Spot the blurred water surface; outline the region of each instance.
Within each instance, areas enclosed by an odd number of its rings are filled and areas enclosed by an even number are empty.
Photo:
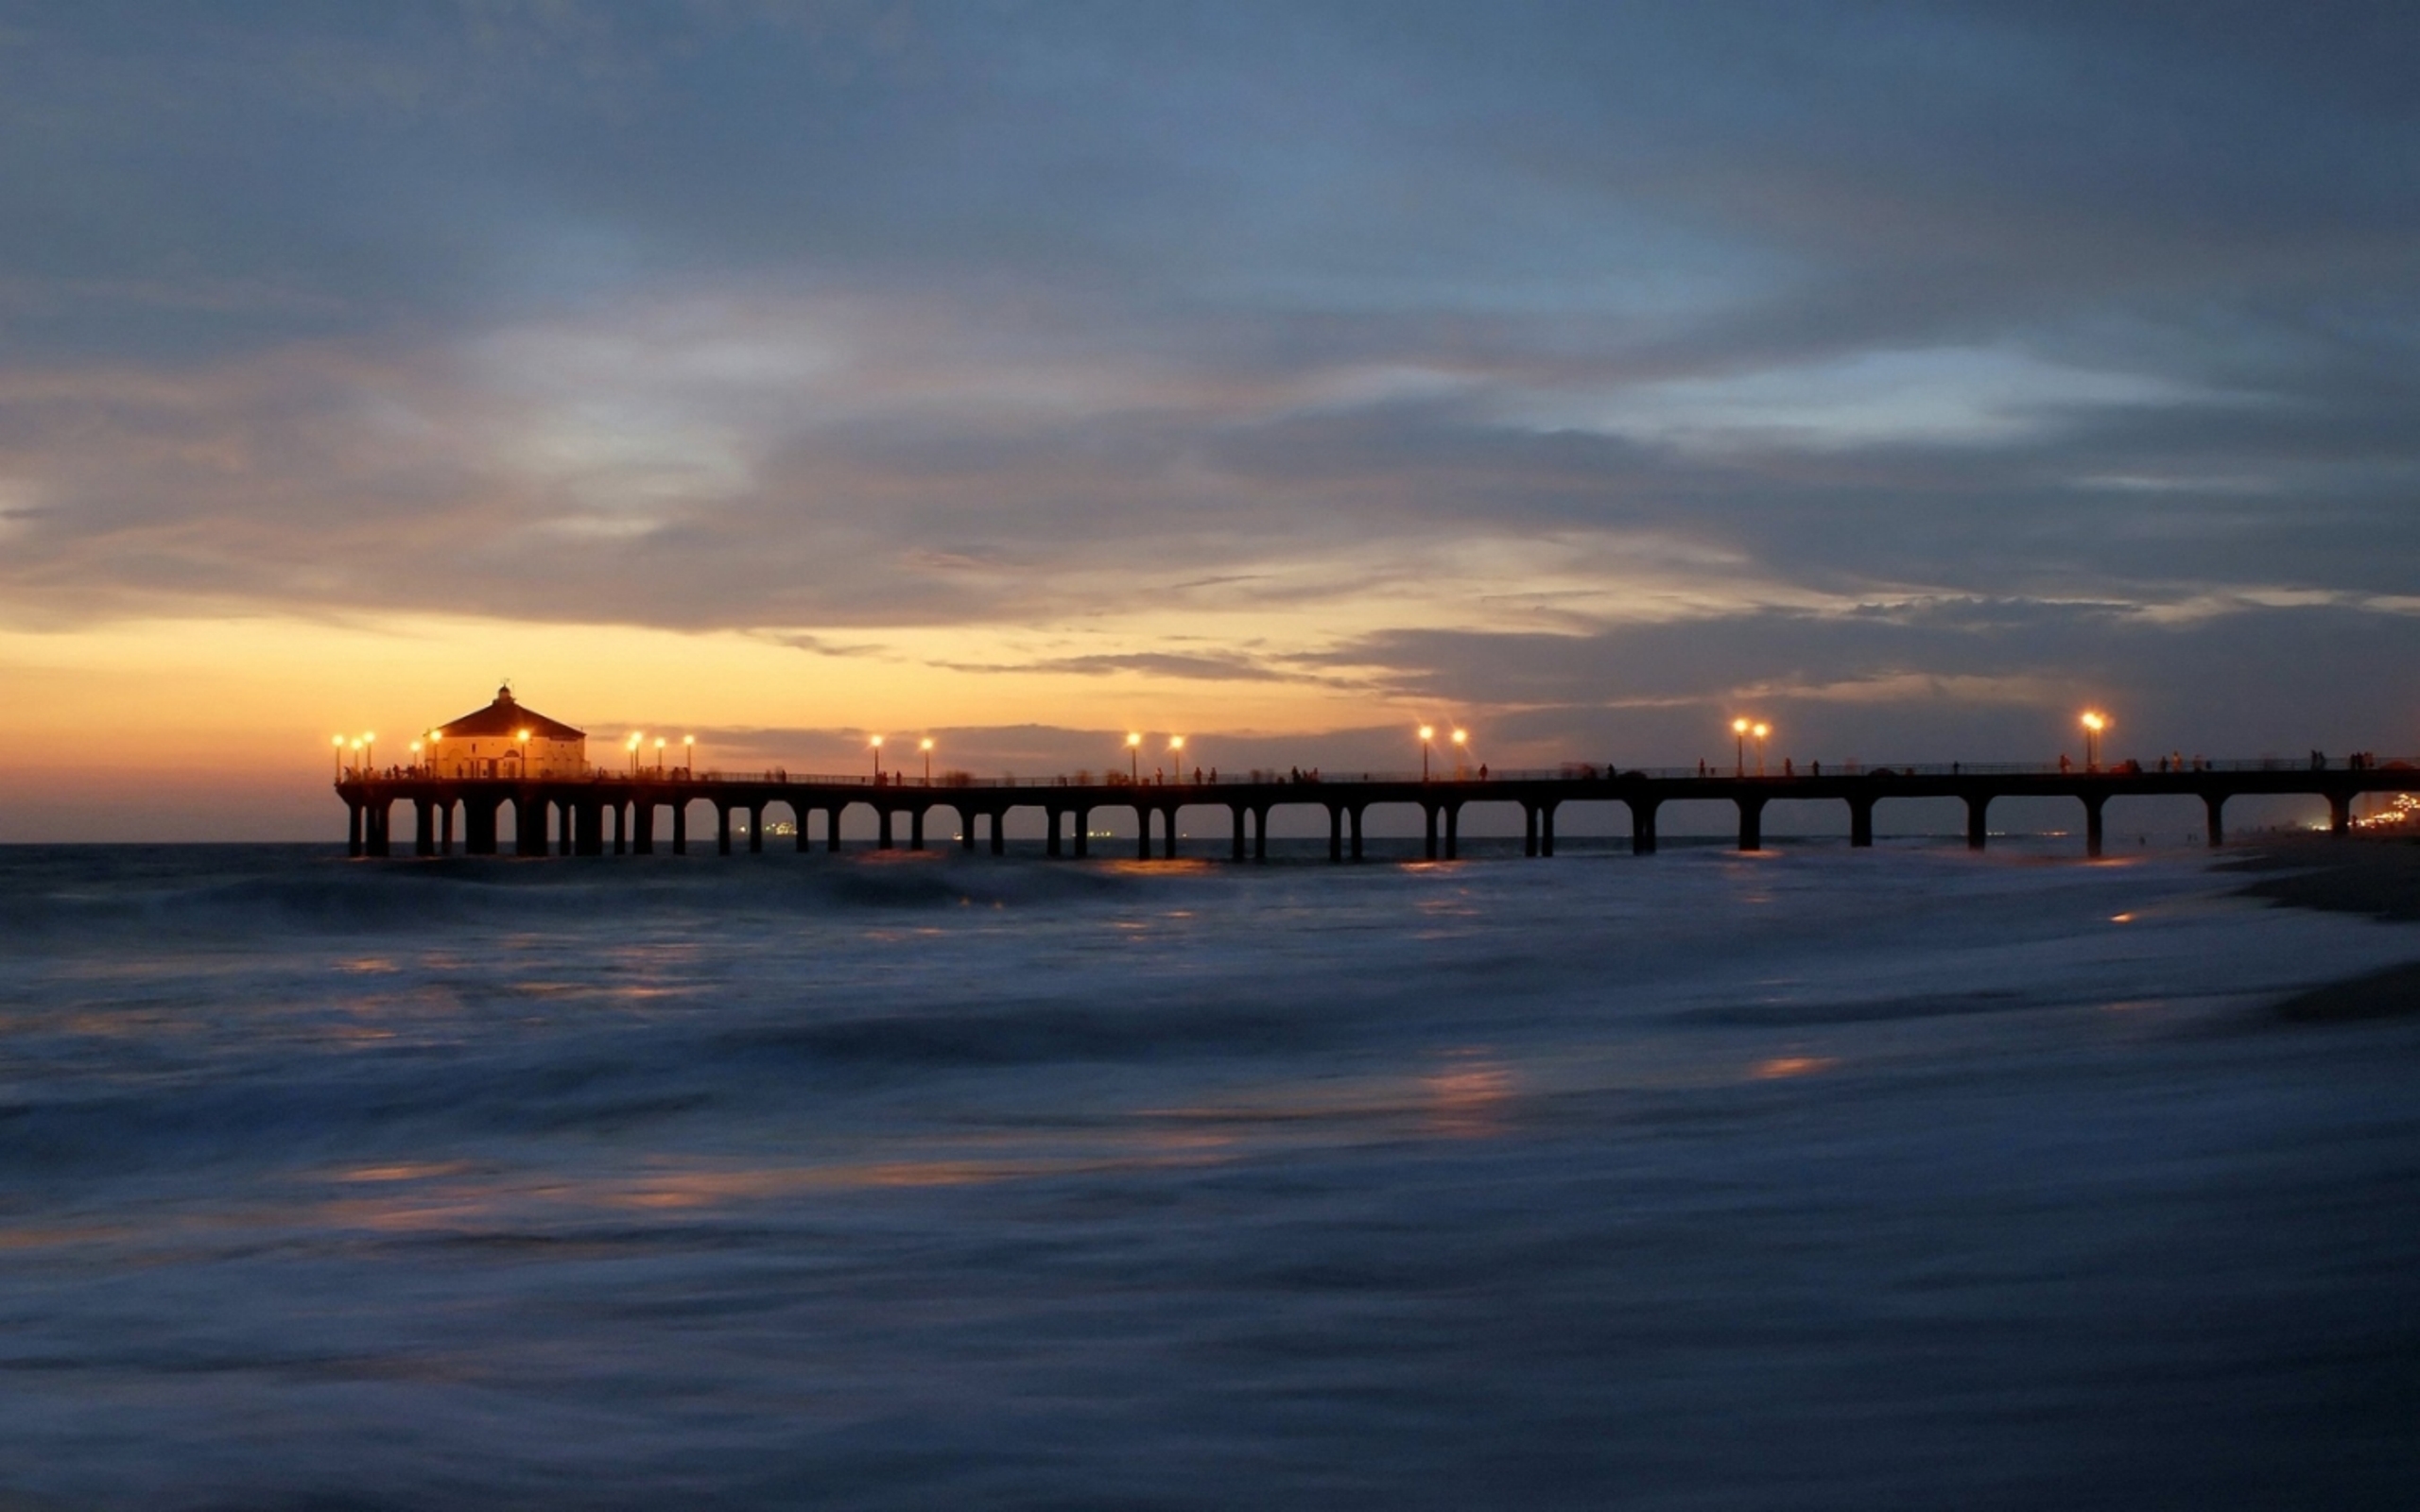
[[[36,1505],[117,1507],[2408,1506],[2420,1461],[2420,1023],[2284,1024],[2264,1007],[2293,988],[2420,955],[2414,928],[2256,906],[2188,854],[2087,865],[2014,844],[1981,857],[1928,847],[1372,866],[1055,863],[932,855],[352,864],[307,848],[0,849],[0,1488]]]

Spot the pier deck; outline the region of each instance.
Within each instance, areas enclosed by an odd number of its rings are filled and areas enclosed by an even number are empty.
[[[766,812],[787,808],[799,850],[809,850],[818,816],[826,850],[838,850],[841,814],[857,805],[875,816],[878,848],[924,848],[926,817],[937,809],[955,816],[959,845],[974,850],[982,832],[993,854],[1005,850],[1005,816],[1021,808],[1044,814],[1048,855],[1088,854],[1090,815],[1103,808],[1135,812],[1139,856],[1176,855],[1180,809],[1226,808],[1232,820],[1231,858],[1266,858],[1270,813],[1290,804],[1326,810],[1331,861],[1361,859],[1365,812],[1379,805],[1409,805],[1424,814],[1426,856],[1458,856],[1462,807],[1475,802],[1513,802],[1525,813],[1525,854],[1553,855],[1557,808],[1573,801],[1616,801],[1628,807],[1635,853],[1656,850],[1658,808],[1684,799],[1729,801],[1737,808],[1740,849],[1761,848],[1763,809],[1775,800],[1830,800],[1848,806],[1852,846],[1872,845],[1875,808],[1887,799],[1953,798],[1965,804],[1967,844],[1984,847],[1988,806],[1998,798],[2068,798],[2083,807],[2087,855],[2101,854],[2103,808],[2112,798],[2185,795],[2204,801],[2209,844],[2224,843],[2223,806],[2238,795],[2308,795],[2326,800],[2332,833],[2346,833],[2356,797],[2420,789],[2420,762],[2360,760],[2302,763],[2278,760],[2204,762],[2162,769],[1955,765],[1793,771],[1781,775],[1581,766],[1473,776],[1256,774],[1169,782],[1095,779],[935,779],[663,772],[531,781],[443,779],[403,768],[344,772],[335,786],[348,808],[351,854],[390,856],[395,806],[415,810],[414,855],[453,853],[458,810],[464,854],[501,854],[504,810],[510,807],[514,855],[653,853],[658,842],[657,810],[669,809],[669,849],[688,850],[688,808],[701,799],[715,809],[717,850],[734,850],[733,815],[744,814],[747,849],[762,850]]]

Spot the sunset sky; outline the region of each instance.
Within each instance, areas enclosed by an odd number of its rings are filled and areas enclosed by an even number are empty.
[[[867,731],[937,735],[952,765],[1031,773],[1114,762],[1123,730],[1185,731],[1209,763],[1415,765],[1421,719],[1462,721],[1496,765],[1683,764],[1726,751],[1735,713],[1769,717],[1800,758],[2045,760],[2079,747],[2077,711],[2108,707],[2116,754],[2420,750],[2420,9],[2400,6],[1410,5],[125,4],[0,5],[0,838],[329,837],[329,733],[408,734],[484,703],[498,683],[607,743],[633,729],[694,732],[717,763],[856,771]]]

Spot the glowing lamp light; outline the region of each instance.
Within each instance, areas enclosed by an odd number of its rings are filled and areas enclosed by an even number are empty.
[[[871,737],[870,744],[873,748],[880,748],[884,744],[884,738],[881,734]]]
[[[920,749],[926,752],[931,751],[935,746],[934,739],[927,737],[921,740],[920,745]]]
[[[1461,729],[1456,729],[1451,733],[1450,738],[1453,744],[1459,747],[1467,745],[1468,739],[1468,730]]]
[[[1182,735],[1171,735],[1168,749],[1180,752],[1184,749],[1185,743],[1185,737]]]
[[[1131,747],[1139,747],[1143,737],[1139,732],[1130,732],[1126,737],[1126,744]]]
[[[1764,740],[1772,733],[1770,725],[1763,723],[1757,723],[1753,728],[1752,734],[1760,741]]]
[[[1433,740],[1435,732],[1433,726],[1424,725],[1419,728],[1419,737],[1424,743]]]
[[[1751,722],[1744,718],[1736,718],[1732,723],[1732,728],[1736,735],[1744,735],[1748,733],[1751,728]]]
[[[2082,715],[2080,721],[2085,732],[2086,759],[2087,769],[2095,769],[2098,765],[2098,742],[2100,735],[2109,727],[2110,721],[2099,711],[2088,711]]]

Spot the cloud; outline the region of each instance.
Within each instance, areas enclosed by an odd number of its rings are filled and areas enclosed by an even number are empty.
[[[26,15],[0,54],[0,160],[16,211],[0,225],[0,477],[40,507],[0,500],[0,615],[54,627],[173,613],[313,616],[413,611],[752,633],[816,653],[1201,688],[1300,686],[1532,712],[1678,708],[1736,694],[1861,707],[2055,702],[2046,679],[2239,656],[2280,680],[2245,697],[2360,711],[2376,662],[2332,650],[2297,673],[2237,639],[2242,626],[2348,626],[2399,646],[2392,603],[2420,578],[2420,228],[2408,180],[2420,129],[2397,66],[2420,25],[2396,12],[2054,6],[2011,14],[1919,7],[1325,8],[457,7],[378,22],[321,6],[179,14],[95,3]]]

